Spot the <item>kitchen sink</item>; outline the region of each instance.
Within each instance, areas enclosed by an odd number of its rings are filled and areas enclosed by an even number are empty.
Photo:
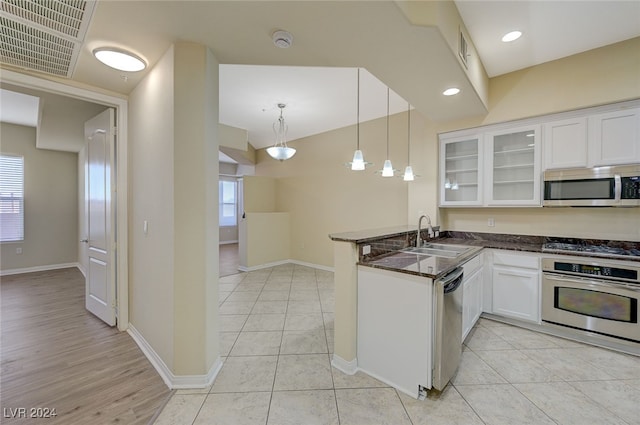
[[[423,255],[440,257],[455,258],[474,249],[474,247],[454,245],[442,244],[428,243],[418,247],[413,247],[402,249],[401,252]]]

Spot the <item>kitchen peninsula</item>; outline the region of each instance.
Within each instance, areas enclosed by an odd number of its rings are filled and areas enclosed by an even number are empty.
[[[455,232],[442,232],[435,228],[440,235],[435,239],[438,243],[474,246],[480,250],[484,248],[484,262],[490,266],[484,269],[484,284],[480,285],[480,310],[489,318],[500,320],[539,331],[546,332],[634,354],[640,355],[640,343],[591,332],[585,332],[542,322],[541,317],[541,294],[540,287],[543,276],[541,269],[542,258],[560,258],[564,261],[595,259],[607,267],[600,267],[605,275],[611,267],[630,271],[637,276],[640,264],[640,242],[572,239],[556,237]],[[468,256],[455,259],[437,258],[433,264],[441,264],[436,268],[425,264],[420,258],[402,251],[416,244],[416,226],[398,226],[389,228],[334,234],[329,235],[334,242],[336,298],[335,313],[335,344],[333,366],[347,373],[355,373],[358,369],[357,351],[358,343],[358,267],[380,269],[433,279],[472,258],[478,251],[474,251]],[[522,297],[523,301],[519,306],[517,296],[510,292],[508,296],[502,292],[525,290]],[[515,298],[516,306],[508,304],[514,300],[504,298]],[[510,276],[505,280],[501,280],[502,274]],[[499,290],[493,290],[494,279]],[[426,240],[426,229],[422,235]]]

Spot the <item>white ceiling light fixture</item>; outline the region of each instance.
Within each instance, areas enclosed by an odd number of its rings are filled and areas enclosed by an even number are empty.
[[[365,162],[363,154],[360,148],[360,67],[357,70],[357,115],[356,123],[357,143],[352,162],[346,164],[354,171],[360,171],[365,170],[366,166],[372,163]]]
[[[278,108],[280,108],[280,115],[277,121],[273,123],[273,128],[276,138],[274,146],[267,148],[267,153],[273,158],[280,161],[288,160],[295,155],[296,149],[287,146],[286,138],[286,134],[288,130],[288,127],[285,122],[283,116],[283,109],[287,106],[282,103],[278,103]]]
[[[446,96],[452,96],[457,94],[460,93],[460,89],[455,87],[453,87],[446,89],[442,94]]]
[[[101,62],[106,65],[119,71],[132,72],[136,72],[145,69],[147,65],[145,61],[136,55],[123,49],[104,47],[106,48],[98,48],[93,50],[94,56]]]
[[[501,40],[506,43],[514,41],[518,39],[522,36],[522,32],[520,31],[515,30],[507,33],[503,36]]]
[[[272,36],[273,43],[280,48],[290,48],[293,42],[293,38],[292,34],[286,31],[282,30],[278,30],[273,33]]]

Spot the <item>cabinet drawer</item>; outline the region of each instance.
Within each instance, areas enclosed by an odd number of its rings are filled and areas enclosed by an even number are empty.
[[[470,276],[478,269],[483,265],[482,253],[481,253],[476,256],[470,260],[463,264],[464,276],[466,277]]]
[[[493,251],[493,264],[523,268],[527,268],[537,270],[539,269],[539,259],[536,255],[517,254],[509,253],[501,251]]]

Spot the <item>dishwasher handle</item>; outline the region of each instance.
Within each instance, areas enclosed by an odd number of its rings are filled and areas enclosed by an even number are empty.
[[[464,269],[458,268],[451,273],[447,275],[442,279],[438,281],[443,285],[444,293],[445,294],[451,293],[458,289],[462,282],[464,275]]]

